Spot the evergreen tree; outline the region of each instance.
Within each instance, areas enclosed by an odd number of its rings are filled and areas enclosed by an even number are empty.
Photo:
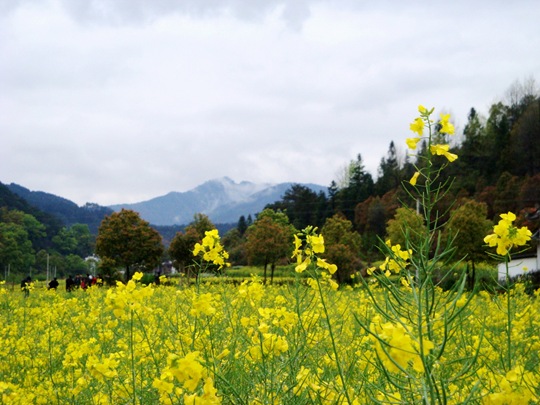
[[[242,236],[243,236],[246,231],[248,227],[247,221],[244,215],[243,215],[241,216],[240,217],[237,225],[237,229],[241,237]]]
[[[490,143],[486,145],[488,149],[488,159],[485,163],[490,169],[487,174],[489,183],[494,184],[502,173],[506,171],[509,173],[511,164],[510,131],[511,125],[508,107],[500,102],[491,106],[489,116],[486,125],[486,136]]]
[[[394,142],[391,141],[388,152],[387,157],[381,159],[378,171],[378,177],[375,185],[376,195],[381,196],[389,191],[398,187],[401,182],[401,174],[398,156]]]
[[[522,101],[523,109],[523,113],[518,117],[516,122],[512,129],[511,137],[512,145],[512,153],[513,157],[512,161],[514,165],[512,173],[521,176],[533,176],[540,173],[540,98],[533,98],[532,96]]]
[[[464,139],[458,154],[459,157],[455,166],[456,174],[461,173],[467,173],[466,177],[462,175],[455,176],[457,182],[456,187],[465,189],[470,194],[475,193],[478,182],[480,178],[485,178],[488,174],[488,169],[486,166],[487,153],[489,150],[484,126],[481,118],[477,113],[475,109],[471,108],[468,117],[468,121],[463,131]]]
[[[362,202],[372,195],[374,191],[374,182],[370,173],[366,172],[365,168],[363,164],[361,154],[357,154],[357,160],[351,163],[350,177],[348,182],[348,186],[339,190],[337,197],[337,210],[345,215],[348,220],[353,221],[354,217],[355,208],[357,204]]]
[[[222,243],[225,249],[229,254],[229,261],[234,265],[247,265],[247,259],[245,251],[245,234],[241,235],[238,228],[233,228],[228,231],[222,238]]]
[[[272,204],[268,204],[265,208],[286,213],[292,225],[298,229],[302,229],[309,225],[316,226],[321,226],[324,220],[327,209],[327,199],[323,192],[318,194],[309,188],[299,184],[293,184],[284,194],[282,200]]]

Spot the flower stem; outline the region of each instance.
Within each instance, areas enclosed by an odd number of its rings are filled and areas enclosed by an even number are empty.
[[[323,293],[319,279],[319,277],[315,277],[317,282],[318,290],[323,308],[328,329],[332,344],[332,346],[338,371],[340,378],[348,404],[352,404],[351,398],[350,398],[345,378],[339,357],[337,348],[327,307],[326,303],[324,299]]]

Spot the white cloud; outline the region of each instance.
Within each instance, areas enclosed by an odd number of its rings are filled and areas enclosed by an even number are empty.
[[[52,0],[43,2],[19,1],[17,7],[0,2],[0,37],[11,39],[0,43],[0,130],[2,134],[0,157],[1,182],[16,182],[29,188],[51,192],[81,203],[91,201],[106,204],[141,201],[170,191],[184,191],[211,178],[227,175],[234,179],[261,182],[298,181],[328,185],[339,170],[360,152],[368,169],[374,174],[392,139],[399,145],[407,134],[409,121],[415,116],[418,102],[453,113],[458,126],[463,126],[471,106],[482,112],[514,82],[540,72],[540,63],[534,51],[540,47],[536,17],[540,7],[535,1],[501,2],[422,2],[361,4],[353,1],[254,1],[250,0],[210,1],[114,1]]]

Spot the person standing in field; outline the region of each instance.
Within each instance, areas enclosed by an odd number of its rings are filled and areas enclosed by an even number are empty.
[[[56,277],[54,279],[49,282],[48,287],[49,290],[52,289],[56,290],[59,284],[59,283]]]
[[[75,282],[74,281],[70,274],[66,280],[66,290],[67,292],[71,292],[73,290]]]
[[[29,295],[30,290],[31,286],[31,281],[32,281],[30,276],[27,276],[26,278],[21,281],[21,289],[24,293],[25,297],[28,297]]]

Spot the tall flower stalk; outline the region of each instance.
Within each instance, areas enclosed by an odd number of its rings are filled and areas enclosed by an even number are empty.
[[[460,329],[457,325],[468,309],[464,297],[465,273],[450,292],[442,293],[434,276],[442,267],[451,275],[456,265],[451,263],[454,252],[451,242],[443,243],[440,233],[442,213],[438,212],[437,205],[445,196],[452,182],[443,179],[442,171],[459,157],[450,152],[450,146],[445,140],[447,135],[454,135],[454,129],[448,114],[441,114],[437,124],[432,117],[434,110],[419,106],[419,115],[409,126],[414,135],[406,140],[407,146],[414,151],[424,142],[424,153],[418,155],[414,174],[404,187],[411,198],[419,203],[418,214],[423,218],[424,226],[421,230],[404,225],[402,229],[405,242],[404,246],[387,241],[383,248],[387,258],[379,267],[367,269],[378,282],[375,288],[364,280],[374,308],[378,314],[367,325],[357,317],[358,322],[370,336],[376,348],[378,369],[384,380],[385,393],[374,394],[381,389],[381,383],[372,384],[373,396],[382,402],[399,398],[409,403],[436,404],[446,404],[448,398],[455,394],[461,377],[472,371],[476,355],[461,358],[451,364],[446,363],[445,351],[451,339],[457,339]],[[470,390],[467,395],[460,393],[465,402],[475,397],[478,387],[459,387]],[[378,287],[383,289],[384,303],[376,299]],[[444,158],[443,164],[436,162],[439,156]]]
[[[512,304],[509,264],[512,259],[511,252],[513,248],[524,246],[531,239],[532,233],[527,227],[518,228],[514,224],[516,217],[515,213],[510,212],[500,215],[500,221],[494,226],[492,234],[486,236],[483,241],[491,247],[496,247],[496,255],[493,256],[499,261],[502,261],[505,266],[505,282],[502,287],[505,292],[506,298],[506,342],[505,371],[510,371],[516,359],[514,360],[512,346],[513,321],[515,314]]]
[[[192,252],[194,256],[202,258],[202,262],[193,264],[195,267],[197,291],[199,288],[200,274],[210,266],[220,271],[225,267],[229,267],[230,263],[228,262],[229,256],[228,252],[226,251],[221,243],[220,235],[217,229],[213,229],[205,232],[205,236],[200,243],[196,243]]]
[[[311,277],[307,283],[317,291],[320,301],[332,346],[333,353],[338,373],[339,380],[342,388],[342,394],[349,405],[354,403],[348,388],[348,383],[335,339],[332,323],[330,317],[323,287],[329,287],[331,291],[337,289],[338,285],[333,281],[331,277],[337,270],[337,266],[328,262],[319,256],[325,252],[324,239],[323,234],[317,234],[317,228],[308,226],[298,234],[294,235],[294,244],[295,248],[293,252],[292,258],[297,260],[297,265],[294,270],[298,273],[308,271]],[[320,274],[317,270],[321,270]]]

